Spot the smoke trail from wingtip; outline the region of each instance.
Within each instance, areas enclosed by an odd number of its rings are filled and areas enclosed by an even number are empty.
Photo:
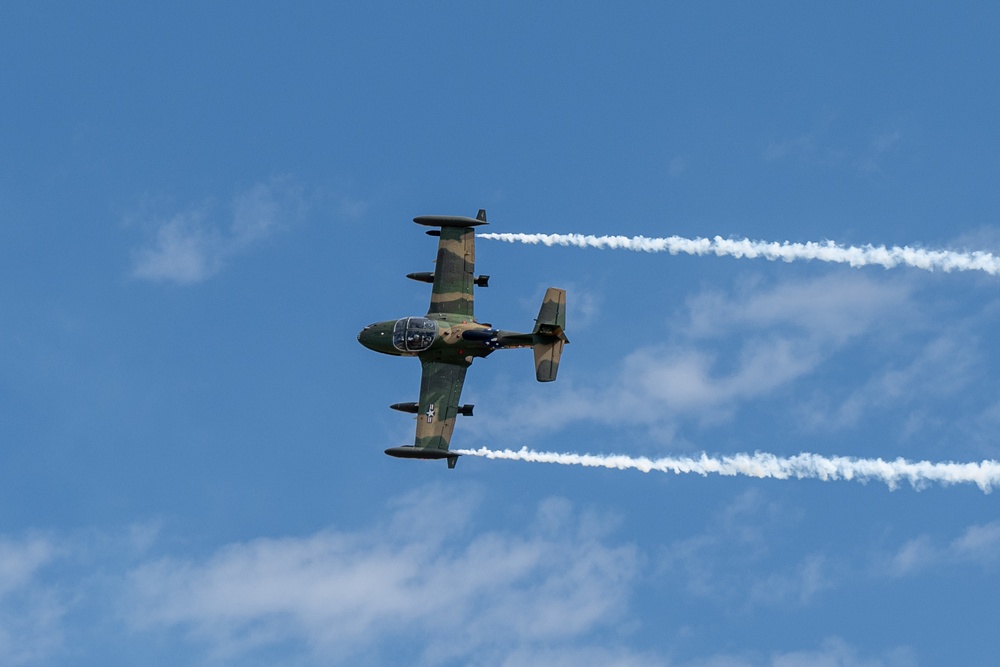
[[[717,235],[711,239],[698,237],[692,239],[676,236],[660,238],[566,234],[482,233],[478,238],[515,243],[572,246],[584,248],[621,249],[651,253],[668,252],[673,255],[679,254],[729,256],[737,258],[761,258],[773,261],[786,261],[811,260],[847,264],[853,267],[878,266],[889,268],[908,266],[929,271],[982,271],[992,275],[1000,275],[1000,258],[989,252],[981,251],[961,252],[945,250],[930,250],[905,246],[843,246],[832,241],[799,243],[725,239]]]
[[[485,447],[475,450],[453,450],[458,454],[489,458],[615,469],[682,474],[694,473],[704,476],[711,474],[781,479],[818,479],[824,481],[853,480],[865,483],[870,480],[883,482],[893,491],[904,481],[919,490],[933,483],[944,485],[973,483],[985,493],[990,493],[995,485],[1000,485],[1000,461],[992,460],[965,463],[949,462],[911,461],[901,458],[891,460],[858,458],[839,456],[829,457],[811,453],[803,453],[789,457],[780,457],[769,453],[739,454],[721,456],[669,457],[654,459],[624,455],[597,455],[568,453],[538,452],[523,448],[519,450],[492,450]]]

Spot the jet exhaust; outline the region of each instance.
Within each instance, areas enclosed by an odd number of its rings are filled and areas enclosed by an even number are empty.
[[[877,481],[886,484],[892,491],[905,481],[918,491],[933,483],[944,485],[973,483],[985,493],[990,493],[994,486],[1000,485],[1000,461],[986,460],[977,463],[912,461],[901,458],[890,460],[832,456],[803,453],[788,458],[762,452],[715,456],[646,458],[623,455],[599,455],[570,453],[538,452],[523,448],[519,450],[494,450],[484,447],[476,450],[452,450],[456,454],[489,458],[626,470],[632,469],[647,473],[655,471],[665,473],[734,476],[781,479],[818,479],[824,481],[851,480],[860,482]]]
[[[946,250],[933,250],[903,246],[844,246],[831,241],[798,243],[758,241],[747,239],[727,239],[717,236],[711,239],[698,237],[692,239],[676,236],[660,238],[565,234],[484,233],[477,238],[514,243],[572,246],[581,248],[620,249],[652,253],[667,252],[671,254],[709,255],[791,262],[802,260],[810,260],[846,264],[854,267],[881,266],[887,269],[902,266],[907,266],[928,271],[982,271],[991,275],[1000,275],[1000,257],[985,251],[962,252]]]

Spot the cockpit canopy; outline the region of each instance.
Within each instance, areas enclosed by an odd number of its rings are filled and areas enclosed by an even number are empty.
[[[437,331],[437,326],[433,320],[423,317],[408,317],[399,319],[395,324],[393,330],[393,344],[396,349],[402,352],[420,352],[429,348],[433,342]]]

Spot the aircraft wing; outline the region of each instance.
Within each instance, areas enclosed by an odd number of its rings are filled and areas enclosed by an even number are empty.
[[[440,227],[440,231],[431,231],[427,233],[439,236],[439,242],[433,281],[431,301],[428,314],[439,313],[457,314],[473,318],[473,286],[478,283],[474,277],[475,251],[475,226],[487,224],[485,210],[480,210],[476,219],[456,216],[419,216],[413,220],[419,224]],[[485,287],[485,276],[479,284]]]
[[[473,228],[442,227],[434,273],[431,301],[428,313],[451,313],[473,317],[474,304],[473,289],[473,277],[475,257],[475,236]]]
[[[421,449],[447,451],[457,418],[459,401],[468,366],[434,361],[422,361],[422,373],[415,442],[415,447]]]
[[[419,401],[414,407],[417,414],[415,445],[389,448],[384,452],[393,457],[424,459],[447,459],[449,468],[454,468],[459,455],[448,450],[456,419],[459,414],[472,415],[472,405],[458,406],[468,364],[456,364],[422,359],[422,375]]]

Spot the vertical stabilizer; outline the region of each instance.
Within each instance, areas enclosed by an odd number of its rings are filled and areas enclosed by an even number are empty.
[[[566,294],[565,290],[550,287],[547,290],[532,333],[553,334],[557,329],[561,332],[565,327]]]

